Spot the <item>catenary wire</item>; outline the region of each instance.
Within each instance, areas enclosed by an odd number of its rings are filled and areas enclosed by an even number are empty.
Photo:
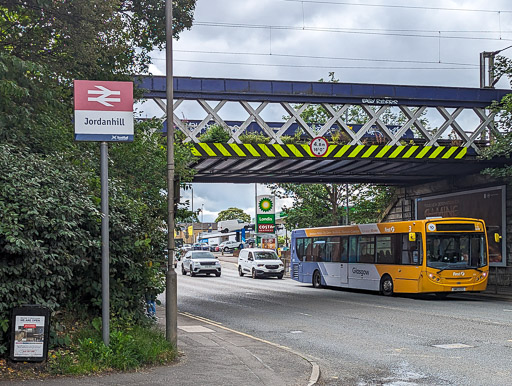
[[[341,5],[369,7],[395,8],[402,9],[432,10],[443,11],[471,12],[490,13],[512,13],[512,10],[497,10],[475,9],[454,8],[444,7],[415,6],[411,5],[402,5],[363,3],[354,3],[343,1],[321,0],[279,0],[286,2],[303,3],[318,4]]]
[[[314,59],[335,60],[357,61],[378,62],[399,63],[422,64],[435,64],[472,67],[478,68],[480,66],[476,64],[449,62],[430,61],[414,60],[381,59],[358,58],[340,57],[319,56],[276,53],[271,53],[237,52],[216,51],[196,50],[184,50],[176,49],[175,52],[187,53],[212,54],[226,55],[251,56],[283,57],[286,58]]]

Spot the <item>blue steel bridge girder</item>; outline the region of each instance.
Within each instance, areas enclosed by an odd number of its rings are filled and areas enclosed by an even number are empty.
[[[405,139],[421,146],[441,146],[454,143],[469,150],[468,154],[478,154],[482,145],[486,146],[491,137],[500,135],[494,125],[494,113],[487,109],[494,101],[498,101],[511,90],[469,88],[340,83],[312,82],[174,77],[175,110],[186,100],[196,101],[206,114],[195,121],[187,120],[174,116],[174,125],[186,135],[189,142],[198,143],[200,135],[212,124],[219,124],[231,133],[230,143],[241,143],[240,136],[248,130],[257,130],[270,138],[270,144],[283,144],[282,137],[300,128],[306,137],[329,136],[332,129],[344,132],[349,145],[361,145],[377,138],[380,145],[397,146]],[[138,87],[144,89],[144,98],[154,100],[165,114],[166,85],[164,76],[144,76],[137,79]],[[328,114],[327,121],[314,127],[303,120],[301,114],[309,105],[321,105]],[[246,120],[234,122],[222,117],[221,109],[229,102],[238,102],[248,114]],[[288,119],[282,122],[266,122],[262,117],[262,112],[271,104],[279,104],[288,115]],[[359,106],[367,117],[366,123],[357,126],[345,121],[345,112],[353,106]],[[428,109],[434,109],[443,122],[434,129],[425,127],[422,116]],[[404,117],[401,123],[390,126],[384,123],[382,117],[391,108],[397,108]],[[456,120],[466,111],[470,111],[479,124],[470,128]],[[253,108],[255,102],[260,104]]]

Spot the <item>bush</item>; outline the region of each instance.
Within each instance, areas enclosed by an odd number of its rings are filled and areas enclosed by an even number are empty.
[[[56,312],[64,305],[71,309],[99,316],[101,307],[101,224],[99,190],[99,179],[95,171],[89,171],[59,156],[45,156],[28,153],[27,149],[4,145],[0,145],[0,261],[0,348],[0,355],[7,353],[7,328],[9,324],[9,314],[12,308],[26,303],[43,305]],[[110,302],[112,314],[137,321],[144,319],[144,297],[147,293],[155,295],[164,289],[164,275],[157,261],[154,265],[147,264],[149,260],[162,258],[166,239],[161,220],[158,216],[148,216],[148,206],[142,201],[128,196],[130,189],[117,180],[111,180],[109,184],[110,202]],[[52,329],[57,328],[58,324],[52,324]]]
[[[100,214],[88,195],[87,176],[80,170],[56,157],[43,157],[6,145],[0,145],[0,212],[2,216],[0,223],[0,311],[0,322],[8,319],[11,308],[27,303],[45,305],[54,311],[70,294],[75,270],[88,264],[90,256],[96,254],[100,245],[97,236],[97,224],[100,218]],[[5,353],[7,349],[5,328],[0,330],[0,353]]]
[[[209,127],[204,134],[199,137],[200,142],[207,143],[227,143],[231,138],[231,134],[225,129],[220,125],[216,124]]]
[[[264,135],[264,134],[253,132],[248,132],[250,133],[246,133],[239,136],[240,141],[245,144],[266,144],[270,142],[270,138]]]

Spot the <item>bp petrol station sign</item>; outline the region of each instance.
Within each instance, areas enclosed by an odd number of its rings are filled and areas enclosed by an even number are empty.
[[[257,197],[256,220],[257,226],[257,233],[275,233],[275,197],[270,195],[261,195]]]

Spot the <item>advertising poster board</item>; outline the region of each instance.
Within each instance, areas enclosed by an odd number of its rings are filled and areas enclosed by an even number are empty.
[[[28,305],[13,309],[12,318],[11,347],[11,359],[18,361],[44,361],[47,357],[49,334],[49,324],[50,314],[49,309],[36,305],[32,306]]]
[[[424,219],[430,217],[462,217],[482,219],[485,221],[488,235],[489,251],[489,260],[491,266],[506,266],[506,247],[505,242],[495,243],[493,233],[499,233],[506,241],[506,206],[505,202],[506,196],[505,186],[492,187],[427,197],[423,197],[416,199],[416,219]]]

